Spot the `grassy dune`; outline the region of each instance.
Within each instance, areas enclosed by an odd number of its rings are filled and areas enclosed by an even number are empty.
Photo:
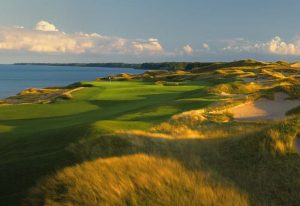
[[[300,129],[299,108],[289,111],[290,116],[278,121],[235,121],[230,113],[222,112],[225,108],[264,96],[271,98],[276,91],[286,92],[292,98],[299,98],[298,89],[297,68],[277,63],[272,64],[250,61],[205,66],[204,70],[164,72],[159,71],[136,75],[117,75],[111,82],[104,79],[81,83],[89,86],[72,93],[72,99],[45,104],[17,104],[0,106],[0,205],[120,205],[273,205],[297,205],[300,200],[300,156],[295,152],[294,141]],[[247,82],[242,79],[252,77],[264,81]]]

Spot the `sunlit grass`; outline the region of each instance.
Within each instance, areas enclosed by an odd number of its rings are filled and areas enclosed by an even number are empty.
[[[68,205],[132,205],[140,206],[141,205],[235,205],[249,205],[247,194],[241,192],[229,182],[224,180],[216,174],[203,171],[191,172],[174,160],[144,155],[133,155],[127,157],[100,159],[91,162],[87,162],[73,167],[67,168],[59,172],[53,177],[45,179],[36,187],[32,190],[28,199],[28,204],[33,205],[38,205],[42,204],[46,206],[63,204]]]

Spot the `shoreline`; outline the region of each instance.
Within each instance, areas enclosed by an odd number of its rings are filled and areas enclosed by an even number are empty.
[[[143,73],[145,70],[139,70],[132,68],[114,68],[110,67],[102,68],[93,67],[85,68],[80,67],[74,68],[66,66],[49,67],[45,65],[17,65],[12,64],[8,65],[0,65],[0,100],[6,99],[10,97],[15,96],[22,91],[31,88],[44,88],[53,87],[54,84],[57,87],[65,87],[71,84],[83,81],[91,81],[100,78],[108,76],[113,76],[122,73],[130,73],[134,74]]]

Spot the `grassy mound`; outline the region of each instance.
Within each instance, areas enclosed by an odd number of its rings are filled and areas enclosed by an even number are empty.
[[[173,160],[143,155],[134,155],[130,156],[117,158],[99,159],[91,162],[87,162],[73,167],[67,168],[59,172],[53,177],[47,178],[31,191],[27,204],[32,205],[43,205],[47,206],[58,205],[134,205],[228,205],[248,205],[247,195],[240,192],[233,186],[216,175],[206,172],[200,172],[192,173],[177,162]]]
[[[300,130],[300,122],[297,116],[276,124],[252,123],[241,124],[237,123],[231,123],[203,125],[199,128],[194,128],[204,132],[201,139],[168,139],[139,136],[129,136],[125,139],[132,144],[124,150],[120,157],[93,159],[94,155],[86,162],[60,170],[55,174],[40,181],[30,192],[25,203],[31,205],[128,205],[184,205],[188,204],[195,205],[278,205],[295,203],[299,201],[298,192],[300,188],[300,183],[293,179],[300,171],[300,158],[294,155],[293,141]],[[108,148],[116,154],[120,147],[109,143],[103,149]],[[221,135],[216,139],[212,140],[213,135]],[[222,139],[227,132],[226,140]]]
[[[223,93],[234,94],[245,94],[254,93],[261,89],[261,86],[257,83],[251,82],[253,83],[247,83],[233,82],[235,83],[220,84],[210,88],[209,91],[213,93],[217,93],[219,94]]]

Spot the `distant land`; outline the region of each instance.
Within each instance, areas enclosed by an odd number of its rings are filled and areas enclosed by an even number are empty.
[[[151,62],[145,63],[92,63],[16,63],[13,65],[35,65],[58,66],[63,66],[86,67],[99,67],[126,68],[130,68],[148,70],[202,70],[206,70],[222,68],[227,67],[251,66],[267,65],[272,62],[267,62],[259,61],[251,59],[244,59],[246,60],[241,60],[230,62],[163,62],[155,63]],[[291,63],[283,61],[279,61],[272,63],[282,66],[289,66],[297,63]]]
[[[37,65],[54,66],[66,66],[83,67],[111,67],[128,68],[138,68],[142,65],[140,64],[135,64],[117,63],[14,63],[14,65]]]
[[[142,64],[134,63],[14,63],[14,65],[36,65],[57,66],[64,66],[85,67],[111,67],[126,68],[145,69],[149,69],[153,70],[154,69],[158,69],[163,70],[161,69],[168,70],[190,70],[196,68],[204,67],[213,65],[218,64],[224,64],[220,62],[167,62],[162,62],[160,63],[140,63]]]

